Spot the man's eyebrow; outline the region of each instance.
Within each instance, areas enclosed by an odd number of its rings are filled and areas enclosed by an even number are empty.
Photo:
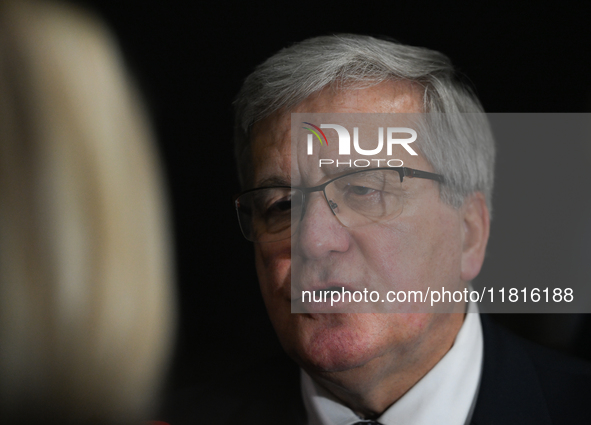
[[[291,186],[291,179],[289,178],[278,176],[272,176],[267,178],[266,178],[258,182],[254,185],[255,188],[259,187],[280,186]]]
[[[329,179],[354,172],[366,170],[367,171],[378,168],[377,166],[362,167],[358,167],[346,165],[345,166],[333,167],[323,167],[323,171]]]
[[[348,166],[331,167],[327,167],[323,170],[325,174],[329,177],[333,177],[338,175],[350,173],[350,172],[359,170],[359,168],[346,165]]]

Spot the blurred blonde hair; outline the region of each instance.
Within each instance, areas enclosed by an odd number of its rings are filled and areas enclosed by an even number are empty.
[[[131,87],[114,40],[95,18],[70,6],[30,1],[0,1],[0,411],[3,417],[24,422],[40,417],[45,422],[108,423],[132,422],[144,418],[153,403],[169,356],[175,317],[172,283],[171,248],[163,184],[152,136],[136,92]]]

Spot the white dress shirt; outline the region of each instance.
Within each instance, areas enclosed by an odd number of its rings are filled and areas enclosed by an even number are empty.
[[[465,319],[452,347],[432,369],[376,420],[385,425],[464,425],[470,422],[479,387],[483,356],[483,343],[482,330],[477,305],[470,302]],[[307,413],[309,425],[351,425],[361,420],[352,410],[342,404],[333,396],[311,379],[302,369],[301,374],[302,394]]]

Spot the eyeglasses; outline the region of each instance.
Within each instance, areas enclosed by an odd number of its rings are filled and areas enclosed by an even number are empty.
[[[445,178],[438,174],[402,167],[389,167],[356,171],[335,178],[315,187],[305,188],[281,186],[255,188],[242,193],[234,200],[242,233],[251,242],[274,242],[290,238],[296,231],[306,212],[308,195],[315,192],[322,192],[329,208],[343,226],[352,228],[390,220],[398,216],[402,212],[404,201],[402,186],[404,177],[428,179],[443,183]]]

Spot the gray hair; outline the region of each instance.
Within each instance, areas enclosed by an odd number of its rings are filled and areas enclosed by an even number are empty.
[[[451,61],[444,54],[424,48],[410,46],[362,35],[342,34],[311,38],[283,49],[258,66],[246,79],[235,101],[235,153],[242,187],[252,184],[251,155],[249,135],[253,124],[278,111],[287,112],[311,95],[333,84],[340,90],[364,88],[386,81],[406,80],[415,83],[423,89],[423,110],[428,113],[428,131],[419,148],[436,172],[445,175],[446,184],[442,185],[440,193],[442,200],[459,209],[467,195],[482,191],[491,212],[495,151],[494,140],[481,104],[471,90],[457,79]]]

